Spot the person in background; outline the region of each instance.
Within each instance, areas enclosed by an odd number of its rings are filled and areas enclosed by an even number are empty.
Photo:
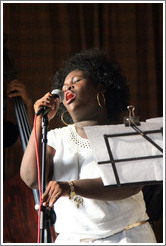
[[[129,92],[126,80],[122,75],[119,65],[107,59],[106,55],[102,51],[95,49],[82,51],[74,55],[66,61],[60,70],[55,73],[54,80],[54,88],[61,88],[64,95],[63,104],[66,110],[62,114],[62,120],[66,125],[65,115],[69,114],[73,121],[73,123],[61,128],[56,128],[48,132],[47,157],[46,175],[47,179],[47,187],[42,197],[43,206],[54,207],[57,217],[55,225],[55,230],[59,234],[55,241],[56,245],[65,244],[95,243],[93,244],[106,243],[156,243],[155,235],[148,221],[148,217],[142,192],[142,186],[117,187],[109,189],[105,189],[98,166],[94,159],[90,143],[84,130],[84,126],[106,125],[119,123],[121,118],[122,113],[126,110],[128,103],[128,96]],[[38,178],[36,160],[34,133],[33,128],[28,145],[23,157],[20,170],[20,174],[25,183],[32,188],[38,188]],[[48,92],[34,104],[35,114],[41,106],[51,107],[48,113],[48,120],[51,121],[57,113],[60,103],[58,98],[55,98]],[[39,152],[41,152],[41,124],[42,116],[37,116],[36,126],[36,130]]]
[[[31,127],[33,126],[34,113],[32,100],[29,95],[29,93],[25,84],[21,81],[17,79],[13,79],[8,85],[7,90],[8,97],[11,98],[18,97],[18,96],[22,97],[23,101],[25,105],[29,122]]]
[[[11,118],[7,117],[7,108],[8,98],[12,99],[13,98],[18,96],[22,97],[26,110],[29,123],[31,128],[33,127],[33,121],[34,113],[32,101],[30,97],[27,89],[24,83],[18,79],[14,79],[7,84],[6,82],[4,85],[5,89],[4,90],[4,106],[3,125],[3,147],[4,157],[6,152],[6,148],[7,148],[13,145],[17,140],[19,135],[19,131],[17,123],[15,123],[15,120],[11,120]],[[6,163],[5,162],[5,157],[4,160],[4,164],[3,162],[4,168],[3,178],[5,181],[6,177],[5,168]],[[11,106],[14,107],[14,105]]]

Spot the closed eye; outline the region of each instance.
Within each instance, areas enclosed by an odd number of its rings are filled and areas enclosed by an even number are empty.
[[[62,90],[66,90],[66,88],[72,84],[76,84],[82,80],[84,78],[82,77],[78,75],[79,76],[75,76],[71,78],[71,83],[67,84],[69,83],[64,83],[63,88],[62,86]]]
[[[78,79],[74,81],[73,80],[73,84],[79,83],[78,82],[82,79]]]

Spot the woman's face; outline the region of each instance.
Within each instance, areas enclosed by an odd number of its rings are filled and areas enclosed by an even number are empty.
[[[66,76],[62,90],[64,93],[64,98],[63,103],[66,108],[70,114],[74,121],[86,120],[90,120],[98,112],[99,108],[97,101],[97,91],[98,91],[94,82],[85,76],[83,71],[79,70],[75,70],[71,72]]]

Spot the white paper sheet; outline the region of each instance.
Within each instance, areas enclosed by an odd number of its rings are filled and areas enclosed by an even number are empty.
[[[159,181],[163,180],[163,157],[157,158],[155,156],[162,156],[162,152],[150,143],[142,136],[140,134],[137,135],[109,137],[108,141],[113,157],[115,161],[115,166],[117,171],[120,184],[134,183],[136,182]],[[104,135],[114,134],[135,133],[135,131],[131,126],[126,127],[123,123],[119,125],[113,125],[93,126],[84,128],[88,138],[90,141],[95,159],[98,163],[104,185],[117,185],[117,181],[115,177],[107,147],[105,142]],[[149,120],[146,122],[141,122],[141,125],[137,127],[142,131],[156,130],[160,130],[163,125],[162,118],[157,118],[155,119]],[[146,134],[147,136],[153,140],[157,145],[163,148],[163,138],[161,133]],[[116,162],[122,159],[131,158],[144,157],[148,156],[152,156],[152,158],[150,159],[124,161]],[[101,162],[110,162],[105,164],[99,164]]]

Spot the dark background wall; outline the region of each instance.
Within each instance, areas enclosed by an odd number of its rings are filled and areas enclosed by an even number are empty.
[[[52,76],[64,59],[77,52],[83,49],[96,47],[104,49],[110,57],[119,62],[126,77],[127,77],[130,90],[130,103],[136,107],[135,113],[140,116],[141,120],[154,117],[161,117],[163,114],[163,11],[163,3],[57,3],[6,3],[3,4],[3,11],[4,33],[8,38],[6,44],[10,55],[13,59],[17,70],[18,78],[25,83],[30,93],[33,103],[50,89]],[[10,187],[12,182],[19,179],[18,173],[23,152],[19,138],[16,143],[7,149],[4,156],[5,162],[4,166],[5,172],[5,184],[10,183]],[[12,104],[7,99],[4,92],[4,102],[5,106],[4,117],[12,122],[16,122]],[[8,238],[5,240],[14,240],[17,242],[28,242],[24,235],[23,240],[17,232],[17,239],[8,227]],[[159,235],[161,232],[161,228],[159,228]],[[10,199],[9,187],[8,190]]]

